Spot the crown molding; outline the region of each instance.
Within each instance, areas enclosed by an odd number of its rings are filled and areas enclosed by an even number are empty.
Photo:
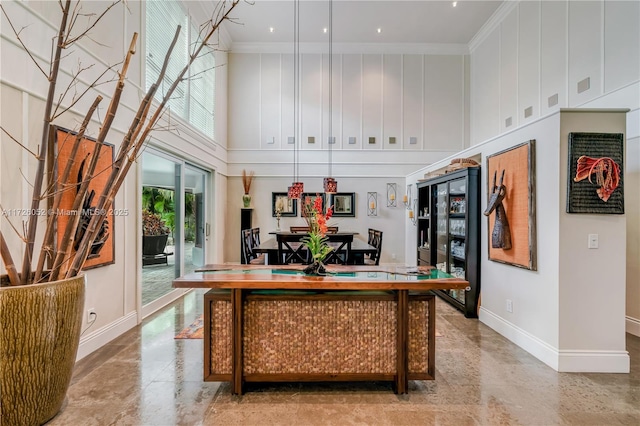
[[[468,51],[472,54],[492,32],[499,27],[501,23],[507,16],[511,12],[518,7],[520,0],[511,0],[503,2],[489,19],[485,23],[471,40],[468,45]]]
[[[468,45],[462,44],[434,44],[412,43],[333,43],[332,50],[334,54],[420,54],[443,55],[465,55],[469,53]],[[231,42],[230,53],[264,53],[293,54],[293,43],[259,43]],[[327,43],[300,43],[300,53],[313,53],[317,54],[328,53],[329,47]]]

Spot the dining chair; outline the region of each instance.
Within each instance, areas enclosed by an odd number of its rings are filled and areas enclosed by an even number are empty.
[[[309,253],[305,245],[300,241],[307,235],[303,233],[294,233],[290,234],[277,234],[276,237],[278,245],[278,261],[282,264],[298,263],[307,264],[311,263]]]
[[[332,235],[330,238],[330,243],[333,247],[333,251],[328,254],[323,262],[327,264],[333,263],[336,264],[345,264],[351,263],[351,257],[352,259],[351,251],[353,239],[353,235]]]
[[[309,231],[309,226],[290,226],[290,232],[295,233],[308,233]]]
[[[244,229],[241,232],[242,254],[243,254],[242,264],[265,264],[265,255],[263,254],[258,255],[254,250],[255,246],[256,247],[253,241],[253,234],[252,229]]]
[[[373,229],[369,228],[369,235],[368,244],[376,248],[376,252],[370,255],[363,260],[366,265],[379,265],[381,254],[383,232],[378,230]]]
[[[327,226],[327,233],[334,234],[338,232],[339,227],[337,226]]]
[[[255,228],[251,228],[252,240],[252,247],[255,248],[259,247],[261,242],[260,239],[260,229],[261,228],[257,227]]]

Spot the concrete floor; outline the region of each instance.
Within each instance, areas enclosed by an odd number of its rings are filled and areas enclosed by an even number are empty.
[[[640,338],[627,334],[627,346],[631,359],[631,374],[592,374],[558,373],[476,320],[466,319],[443,301],[437,299],[437,329],[443,336],[436,340],[436,379],[432,381],[411,381],[408,395],[395,395],[390,385],[378,383],[251,385],[243,396],[233,396],[227,383],[203,382],[203,340],[175,340],[175,334],[191,323],[202,311],[202,290],[196,290],[145,320],[142,324],[77,363],[64,409],[49,425],[386,425],[436,424],[441,425],[504,425],[519,424],[542,425],[640,425]]]

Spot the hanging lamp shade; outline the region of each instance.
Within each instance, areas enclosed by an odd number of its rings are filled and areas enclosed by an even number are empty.
[[[288,198],[293,199],[300,199],[301,195],[302,194],[304,190],[304,186],[303,182],[294,182],[293,181],[292,186],[288,187]]]
[[[324,192],[329,194],[336,193],[337,191],[337,180],[331,177],[324,177],[323,182]]]

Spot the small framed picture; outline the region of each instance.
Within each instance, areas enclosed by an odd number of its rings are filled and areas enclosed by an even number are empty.
[[[305,207],[307,203],[311,204],[313,206],[317,197],[320,197],[322,200],[322,208],[324,212],[326,204],[325,193],[303,193],[300,198],[301,202],[301,217],[305,217]]]
[[[277,217],[279,211],[281,217],[297,217],[297,200],[288,198],[288,193],[284,192],[272,192],[272,216]]]
[[[333,216],[342,217],[355,217],[355,193],[337,193],[330,195],[329,205],[333,207]]]

